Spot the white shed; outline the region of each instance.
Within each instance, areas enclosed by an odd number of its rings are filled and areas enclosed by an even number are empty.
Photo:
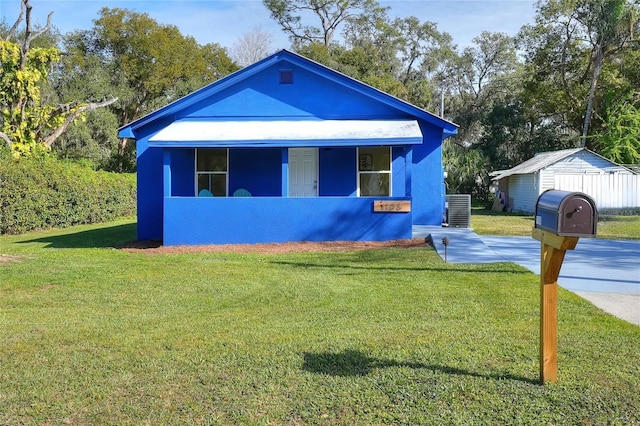
[[[640,175],[625,167],[615,163],[585,148],[576,148],[537,154],[532,158],[508,170],[498,171],[492,179],[504,195],[507,210],[526,213],[534,213],[536,202],[540,194],[549,189],[583,192],[593,198],[598,209],[640,208]]]

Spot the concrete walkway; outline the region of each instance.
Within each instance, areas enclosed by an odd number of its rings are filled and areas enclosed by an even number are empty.
[[[640,241],[623,241],[581,238],[575,250],[567,252],[558,281],[559,285],[579,295],[605,311],[632,323],[640,325]],[[540,242],[530,237],[477,236],[471,229],[416,226],[414,230],[414,238],[429,238],[442,258],[445,259],[445,248],[442,240],[445,236],[450,240],[446,252],[447,261],[451,263],[480,263],[513,262],[526,268],[537,274],[540,274]]]

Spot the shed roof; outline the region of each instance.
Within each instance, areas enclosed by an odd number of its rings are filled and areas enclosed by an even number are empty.
[[[503,178],[514,175],[532,174],[550,166],[566,158],[581,152],[584,151],[588,153],[599,157],[616,166],[623,168],[625,168],[600,155],[585,148],[575,148],[569,149],[538,153],[532,158],[508,170],[504,170],[497,172],[495,177],[491,179],[497,181]]]
[[[152,112],[118,129],[120,137],[135,138],[139,137],[137,130],[153,122],[164,122],[168,125],[180,119],[181,111],[209,97],[215,93],[219,93],[281,62],[289,63],[357,92],[415,118],[443,129],[443,137],[448,137],[457,133],[457,125],[447,120],[359,81],[338,72],[318,63],[286,50],[282,50],[254,64],[244,68],[204,87],[182,98]]]

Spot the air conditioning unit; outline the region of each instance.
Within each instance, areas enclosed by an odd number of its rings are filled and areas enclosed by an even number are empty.
[[[449,227],[469,228],[471,225],[471,194],[446,194],[447,210],[447,223]]]

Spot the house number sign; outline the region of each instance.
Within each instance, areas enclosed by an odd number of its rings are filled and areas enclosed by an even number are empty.
[[[391,201],[375,200],[373,206],[374,212],[397,212],[402,213],[411,211],[411,201]]]

